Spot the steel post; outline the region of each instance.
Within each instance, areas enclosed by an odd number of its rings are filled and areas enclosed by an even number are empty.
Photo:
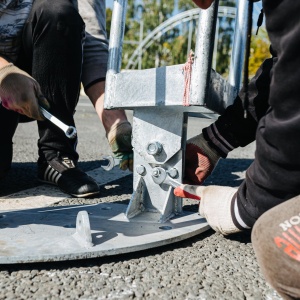
[[[205,105],[208,94],[209,85],[212,62],[213,51],[214,47],[214,41],[217,18],[218,6],[218,1],[214,1],[212,5],[209,9],[200,11],[199,18],[197,36],[197,40],[195,52],[194,57],[194,61],[192,74],[191,81],[190,104],[193,105]]]
[[[249,0],[241,0],[237,3],[238,6],[237,10],[235,28],[234,39],[230,64],[230,68],[229,77],[228,81],[231,86],[236,87],[237,90],[239,90],[241,86],[242,74],[243,74],[244,56],[246,43],[247,27],[248,12]]]

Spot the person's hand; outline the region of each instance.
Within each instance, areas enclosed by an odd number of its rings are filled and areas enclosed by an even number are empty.
[[[238,228],[237,228],[233,222],[231,213],[232,203],[235,200],[237,189],[231,187],[219,186],[200,186],[186,185],[182,185],[175,188],[174,195],[179,197],[200,200],[199,209],[200,215],[204,217],[207,221],[210,226],[216,231],[226,235],[242,231]]]
[[[202,184],[207,177],[211,174],[217,163],[220,158],[220,156],[208,143],[204,138],[202,134],[200,134],[188,140],[186,144],[185,167],[184,183],[198,184]]]
[[[0,98],[3,106],[7,109],[12,110],[25,115],[31,118],[38,120],[45,120],[40,110],[39,105],[40,103],[44,108],[49,108],[49,103],[42,94],[40,87],[36,80],[34,79],[27,73],[10,63],[0,69]]]
[[[214,0],[193,0],[194,3],[198,6],[203,9],[205,9],[209,8]]]
[[[128,121],[124,121],[116,124],[112,126],[110,130],[107,134],[107,138],[115,158],[121,159],[120,165],[120,169],[124,170],[128,169],[133,172],[133,153],[131,141],[132,135],[132,126]]]

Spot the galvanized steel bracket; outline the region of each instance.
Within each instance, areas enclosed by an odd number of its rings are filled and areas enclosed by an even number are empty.
[[[134,192],[126,212],[127,219],[142,219],[146,222],[165,222],[175,216],[182,213],[182,200],[174,196],[172,187],[155,183],[152,176],[153,170],[157,167],[163,168],[166,172],[175,172],[177,181],[182,182],[184,171],[185,146],[187,133],[187,113],[194,110],[206,114],[222,113],[227,106],[233,103],[240,86],[243,62],[246,28],[245,20],[247,15],[248,0],[239,0],[236,24],[236,30],[233,48],[237,48],[239,53],[233,50],[229,77],[227,81],[212,69],[212,58],[213,54],[219,1],[215,1],[208,10],[200,10],[197,34],[197,39],[192,68],[189,101],[190,106],[183,106],[183,95],[185,88],[184,76],[181,65],[121,72],[120,70],[127,1],[123,0],[114,1],[110,41],[108,70],[106,80],[105,109],[133,109],[133,136],[132,143],[134,150]]]
[[[81,211],[77,213],[76,224],[76,231],[73,235],[73,236],[79,243],[81,245],[86,248],[88,248],[93,247],[91,231],[90,223],[89,218],[87,211]]]

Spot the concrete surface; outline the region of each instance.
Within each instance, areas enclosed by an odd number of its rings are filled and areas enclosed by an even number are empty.
[[[271,291],[262,276],[254,256],[249,233],[238,234],[226,238],[210,230],[203,234],[178,243],[154,249],[128,254],[88,260],[4,266],[0,266],[0,299],[245,299],[249,300],[264,299],[273,299],[266,295]],[[14,140],[14,150],[13,167],[6,179],[0,181],[0,198],[40,185],[36,180],[37,140],[38,136],[35,123],[19,124]],[[80,166],[85,172],[99,167],[99,158],[110,153],[103,129],[91,105],[85,97],[81,97],[76,114],[76,121],[79,137],[78,151],[80,155]],[[226,185],[238,187],[254,157],[255,145],[252,144],[244,148],[233,151],[226,160],[221,160],[211,177],[207,180],[206,184]],[[123,177],[101,186],[101,197],[91,200],[66,198],[54,205],[85,204],[112,201],[128,202],[132,192],[132,175],[126,173]],[[190,118],[188,136],[198,135],[202,127],[209,124],[211,120]],[[185,209],[197,211],[197,202],[185,201]],[[133,113],[128,112],[129,120]]]

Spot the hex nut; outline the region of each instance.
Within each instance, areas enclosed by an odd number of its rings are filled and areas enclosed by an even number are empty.
[[[178,170],[175,168],[171,168],[168,172],[169,176],[173,178],[177,178],[178,176]]]
[[[148,144],[147,149],[147,153],[150,155],[159,155],[157,154],[161,153],[163,147],[162,144],[156,141],[154,142],[152,142]]]
[[[152,176],[155,177],[159,177],[161,173],[159,169],[155,168],[152,170]]]
[[[139,165],[136,167],[136,171],[139,175],[144,176],[146,173],[146,169],[143,165]]]

